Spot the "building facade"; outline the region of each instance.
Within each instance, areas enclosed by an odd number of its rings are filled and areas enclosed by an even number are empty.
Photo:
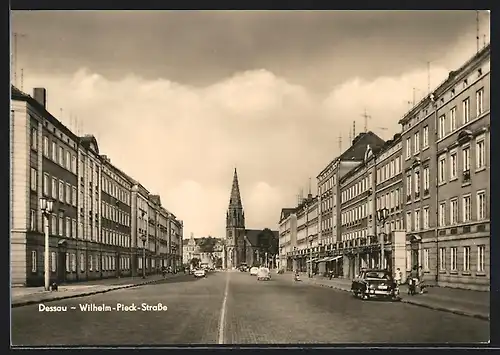
[[[198,258],[202,264],[207,264],[214,267],[216,266],[216,261],[223,258],[223,243],[224,243],[222,238],[216,238],[217,242],[214,247],[214,252],[203,252],[200,247],[199,244],[202,238],[195,238],[193,233],[191,233],[190,238],[183,240],[183,257],[182,261],[185,265],[190,263],[193,258]]]
[[[297,246],[297,216],[294,208],[284,208],[281,212],[279,224],[279,251],[278,264],[279,268],[282,268],[289,271],[293,271],[293,262],[291,257],[291,253]]]
[[[490,159],[489,155],[490,139],[490,46],[488,45],[460,68],[450,73],[449,77],[430,95],[423,100],[400,121],[403,131],[404,167],[405,171],[404,184],[407,201],[405,212],[409,245],[409,267],[421,264],[426,275],[426,282],[446,286],[485,290],[489,289],[490,279],[490,223],[488,199],[490,195]]]
[[[53,211],[48,215],[49,249],[49,269],[51,282],[60,283],[130,275],[133,269],[131,257],[137,245],[137,231],[133,230],[138,224],[133,215],[138,202],[130,198],[131,179],[112,165],[106,157],[100,155],[97,140],[91,135],[78,137],[46,110],[46,91],[42,88],[36,88],[32,97],[12,86],[11,91],[11,152],[10,176],[11,180],[11,218],[10,222],[11,238],[11,265],[12,285],[41,286],[44,281],[44,219],[40,204],[41,197],[53,201]]]

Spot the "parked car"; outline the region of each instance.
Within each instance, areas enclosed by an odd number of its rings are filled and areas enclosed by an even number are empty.
[[[202,269],[196,269],[193,273],[193,274],[195,278],[199,278],[206,277],[206,270]]]
[[[257,267],[254,267],[250,268],[250,275],[252,276],[256,276],[258,274],[259,268]]]
[[[265,267],[263,267],[259,269],[257,275],[257,280],[260,281],[267,281],[271,279],[271,273],[269,269]]]
[[[374,269],[361,271],[360,275],[353,280],[351,288],[351,291],[354,297],[358,297],[365,300],[371,298],[389,298],[393,300],[399,299],[399,289],[390,272],[386,270]]]
[[[249,269],[247,264],[241,264],[238,269],[239,271],[243,272],[247,272],[248,270]]]

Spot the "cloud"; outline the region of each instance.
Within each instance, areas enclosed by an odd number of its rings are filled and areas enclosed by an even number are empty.
[[[196,235],[224,235],[226,210],[229,200],[233,169],[237,165],[247,224],[251,228],[277,228],[277,221],[281,208],[294,206],[299,187],[307,191],[308,180],[311,176],[314,192],[316,174],[339,153],[337,137],[342,136],[343,149],[347,148],[348,132],[354,119],[359,133],[363,128],[362,114],[365,108],[370,115],[369,128],[387,140],[399,130],[397,122],[410,107],[407,101],[412,101],[412,87],[417,88],[416,99],[420,99],[426,93],[428,73],[424,62],[422,68],[397,76],[382,76],[370,81],[356,76],[335,87],[326,95],[320,96],[307,88],[290,82],[265,69],[238,73],[215,84],[200,88],[180,84],[164,78],[149,80],[131,74],[118,80],[111,80],[88,69],[81,69],[71,75],[25,73],[24,88],[46,87],[48,91],[48,109],[76,132],[75,120],[69,117],[77,115],[81,133],[93,133],[97,138],[102,153],[108,155],[114,164],[144,184],[151,192],[160,194],[164,206],[185,222],[185,238],[192,232]],[[444,62],[431,67],[431,87],[436,86],[453,68]]]

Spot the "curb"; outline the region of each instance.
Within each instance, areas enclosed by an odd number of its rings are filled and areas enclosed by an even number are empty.
[[[82,297],[99,294],[101,294],[117,290],[130,288],[137,287],[154,283],[161,281],[168,280],[166,279],[160,279],[156,280],[152,280],[141,283],[135,284],[124,285],[122,286],[118,285],[117,287],[96,291],[87,292],[71,295],[57,296],[53,298],[44,299],[38,300],[32,300],[14,303],[12,303],[11,308],[16,308],[29,305],[52,302],[60,300],[67,299]]]
[[[438,306],[417,302],[413,300],[401,298],[400,302],[422,307],[435,310],[451,313],[459,315],[466,316],[479,319],[489,321],[491,316],[478,313],[476,313],[455,309]],[[350,292],[350,290],[336,286],[312,282],[307,282],[310,284],[342,291],[346,292]]]

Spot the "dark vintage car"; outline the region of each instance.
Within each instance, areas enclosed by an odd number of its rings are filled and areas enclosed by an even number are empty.
[[[351,290],[353,296],[361,298],[365,300],[371,298],[386,298],[394,300],[399,300],[399,289],[390,272],[386,270],[370,269],[372,270],[365,270],[361,271],[360,275],[353,280]]]

